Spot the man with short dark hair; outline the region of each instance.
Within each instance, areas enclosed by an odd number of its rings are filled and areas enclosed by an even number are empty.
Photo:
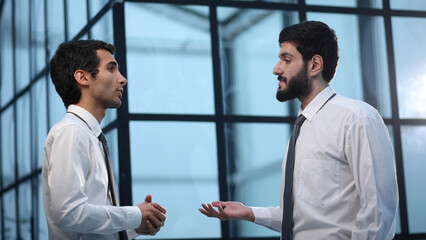
[[[101,122],[105,115],[107,108],[118,108],[121,104],[123,88],[127,81],[121,74],[116,61],[113,56],[115,47],[99,40],[80,40],[61,43],[50,63],[50,70],[52,81],[66,108],[67,112],[62,120],[52,127],[47,137],[44,149],[44,157],[42,169],[42,178],[43,198],[49,233],[49,239],[73,240],[88,239],[93,240],[132,239],[140,234],[149,235],[155,235],[164,224],[166,210],[160,205],[152,202],[152,198],[149,194],[143,203],[133,206],[120,207],[118,201],[109,154],[105,137],[100,127]]]
[[[282,167],[283,172],[280,207],[247,207],[238,202],[226,202],[216,201],[210,204],[203,204],[199,211],[209,217],[216,217],[222,220],[231,220],[235,219],[251,221],[282,233],[282,239],[291,240],[321,239],[326,240],[335,239],[339,240],[352,239],[364,240],[371,239],[385,240],[392,239],[395,233],[398,194],[393,149],[387,129],[377,110],[365,103],[337,95],[329,84],[334,76],[339,59],[337,39],[334,31],[325,24],[317,21],[309,21],[287,27],[282,30],[279,37],[280,50],[278,62],[272,72],[278,76],[279,86],[276,96],[280,102],[297,98],[301,103],[296,126],[293,132]]]

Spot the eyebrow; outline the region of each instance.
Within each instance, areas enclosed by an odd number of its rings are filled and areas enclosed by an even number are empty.
[[[279,54],[279,58],[282,57],[294,57],[294,55],[288,52],[283,52]]]
[[[118,69],[119,66],[117,62],[115,61],[111,61],[104,66],[108,67],[112,65],[117,67]]]

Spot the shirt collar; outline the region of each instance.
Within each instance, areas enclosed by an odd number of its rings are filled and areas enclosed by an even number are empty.
[[[79,116],[84,120],[95,135],[97,137],[99,136],[102,131],[100,125],[94,116],[89,112],[85,109],[79,106],[71,104],[68,108],[67,111],[69,112],[73,112],[73,113],[78,115]]]
[[[317,95],[308,105],[305,109],[299,108],[299,114],[303,114],[309,122],[312,121],[312,120],[315,115],[322,107],[329,98],[335,93],[334,89],[330,86],[328,86]]]

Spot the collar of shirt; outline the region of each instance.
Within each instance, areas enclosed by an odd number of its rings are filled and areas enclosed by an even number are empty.
[[[69,112],[73,112],[73,113],[78,115],[79,116],[85,121],[92,131],[96,138],[98,138],[98,137],[102,131],[100,126],[98,122],[94,116],[89,112],[85,109],[76,105],[70,104],[67,110]]]
[[[330,86],[328,86],[317,95],[308,105],[305,109],[299,108],[299,112],[298,115],[303,114],[308,121],[311,122],[316,113],[321,109],[326,101],[335,93],[334,89]]]

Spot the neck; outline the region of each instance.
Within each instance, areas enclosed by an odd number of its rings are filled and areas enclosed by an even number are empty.
[[[305,109],[312,100],[321,92],[327,87],[328,87],[328,83],[323,80],[313,80],[312,83],[312,90],[310,94],[305,97],[298,98],[301,103],[302,107],[302,109]]]
[[[76,105],[83,108],[92,114],[97,120],[99,124],[100,124],[103,119],[104,118],[106,113],[106,109],[102,107],[97,107],[92,105],[94,104],[88,104],[83,101],[80,98],[80,100]]]

